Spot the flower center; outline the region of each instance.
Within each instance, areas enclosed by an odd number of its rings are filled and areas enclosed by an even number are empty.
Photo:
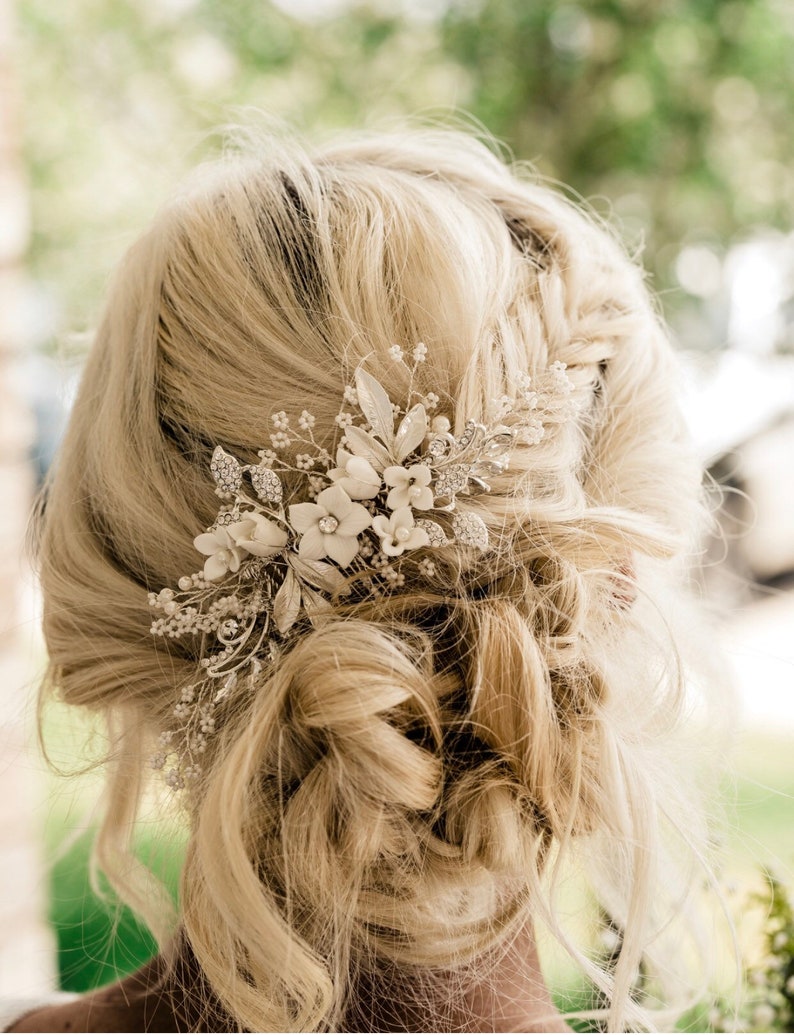
[[[332,515],[328,515],[319,519],[318,526],[321,532],[328,534],[335,532],[339,523],[337,519]]]
[[[401,527],[396,530],[395,537],[398,541],[403,542],[409,539],[411,534],[409,528]]]
[[[410,487],[409,493],[410,498],[418,498],[421,494],[421,487],[415,484]]]

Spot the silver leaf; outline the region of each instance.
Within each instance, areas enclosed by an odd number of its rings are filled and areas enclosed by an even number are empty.
[[[451,541],[447,536],[442,527],[437,522],[424,518],[418,518],[415,522],[416,526],[423,529],[427,532],[429,540],[429,545],[434,548],[441,547],[448,545]]]
[[[388,451],[368,433],[357,427],[352,426],[345,429],[345,434],[350,452],[357,456],[367,460],[379,471],[392,464],[392,460]]]
[[[317,589],[332,593],[339,593],[344,592],[347,586],[347,580],[337,567],[324,561],[306,560],[295,554],[290,554],[288,558],[290,564],[299,578]]]
[[[280,634],[285,634],[295,622],[299,614],[301,601],[301,587],[292,568],[288,568],[284,581],[276,594],[273,603],[273,617]]]
[[[393,453],[398,462],[402,462],[405,458],[423,442],[428,430],[427,417],[424,405],[420,403],[411,408],[401,422],[394,438]]]
[[[220,446],[216,446],[210,464],[210,469],[218,489],[224,495],[229,496],[238,491],[241,485],[243,468],[238,461]]]
[[[302,591],[303,595],[304,606],[308,617],[313,627],[318,627],[326,623],[332,612],[332,607],[328,600],[315,590],[305,586]]]
[[[391,402],[386,392],[379,382],[360,367],[355,373],[356,387],[360,408],[372,428],[373,432],[385,445],[390,446],[393,438],[394,419]]]
[[[249,467],[252,485],[260,499],[264,502],[279,504],[283,498],[283,490],[281,482],[277,474],[271,469],[263,464],[255,467]]]
[[[464,545],[473,546],[483,551],[489,548],[489,535],[487,527],[480,516],[471,512],[458,512],[453,516],[452,525],[457,541]]]

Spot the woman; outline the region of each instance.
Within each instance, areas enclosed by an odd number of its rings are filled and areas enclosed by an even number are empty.
[[[689,453],[676,404],[674,358],[638,271],[609,233],[553,191],[510,170],[478,142],[450,132],[414,132],[342,141],[311,154],[295,144],[267,140],[203,171],[129,252],[111,293],[41,518],[40,557],[52,682],[64,699],[106,715],[110,737],[107,814],[97,843],[98,862],[125,899],[157,925],[164,952],[134,978],[75,1003],[30,1015],[10,1030],[501,1030],[567,1031],[542,979],[534,926],[546,925],[602,991],[610,1030],[642,1026],[675,974],[665,937],[684,905],[704,839],[700,804],[679,737],[683,703],[682,585],[700,521],[700,472]],[[165,905],[126,854],[151,762],[190,819],[177,920],[163,922]],[[621,931],[620,951],[600,963],[583,955],[562,929],[552,888],[580,858],[599,901]],[[642,963],[645,998],[632,990]]]

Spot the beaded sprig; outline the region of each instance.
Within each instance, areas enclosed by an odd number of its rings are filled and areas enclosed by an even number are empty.
[[[410,367],[400,346],[390,348],[391,359],[409,369],[409,387],[404,406],[393,402],[382,385],[360,366],[344,391],[342,408],[334,420],[340,432],[332,454],[314,439],[315,417],[305,409],[294,424],[284,411],[272,414],[271,448],[259,451],[259,464],[245,464],[217,445],[209,466],[222,504],[212,525],[193,542],[205,559],[202,570],[179,579],[177,588],[149,594],[149,605],[161,614],[152,622],[151,633],[165,637],[202,636],[204,649],[197,681],[184,689],[173,713],[176,722],[160,736],[161,749],[151,761],[155,769],[167,769],[168,784],[177,789],[200,774],[200,758],[217,723],[217,707],[238,687],[242,676],[254,687],[263,666],[275,661],[286,643],[307,623],[316,626],[326,620],[335,600],[351,592],[374,598],[399,588],[409,579],[433,582],[437,572],[431,553],[454,544],[479,552],[492,547],[488,527],[476,508],[476,496],[491,492],[490,480],[504,473],[516,446],[538,444],[549,426],[569,416],[572,385],[562,363],[554,363],[534,382],[524,374],[514,395],[494,400],[486,423],[468,419],[458,437],[451,432],[451,418],[437,413],[439,395],[414,391],[416,370],[426,359],[427,347],[421,342],[413,349]],[[296,481],[304,487],[286,494]]]

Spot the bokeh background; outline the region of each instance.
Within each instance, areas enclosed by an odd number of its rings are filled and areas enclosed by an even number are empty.
[[[33,695],[45,661],[37,630],[38,598],[22,546],[31,497],[51,461],[113,264],[186,170],[222,146],[224,125],[250,120],[252,107],[319,138],[349,126],[388,126],[407,114],[483,127],[518,159],[527,160],[611,220],[646,267],[688,371],[687,413],[705,465],[723,493],[712,491],[720,527],[704,548],[702,595],[720,617],[724,638],[712,648],[726,658],[740,696],[724,872],[743,916],[742,896],[763,887],[763,866],[790,884],[794,867],[794,207],[794,2],[788,0],[597,0],[579,3],[520,0],[0,0],[0,502],[0,887],[0,996],[33,994],[55,985],[80,991],[134,967],[153,947],[132,917],[104,907],[88,887],[86,857],[99,778],[91,773],[65,781],[50,776],[32,742]],[[44,719],[55,763],[76,772],[102,752],[100,735],[56,707]],[[178,865],[179,833],[154,819],[140,846],[173,881]],[[749,958],[770,953],[755,928],[744,940]],[[749,1019],[749,1026],[781,1023],[767,1014]]]

